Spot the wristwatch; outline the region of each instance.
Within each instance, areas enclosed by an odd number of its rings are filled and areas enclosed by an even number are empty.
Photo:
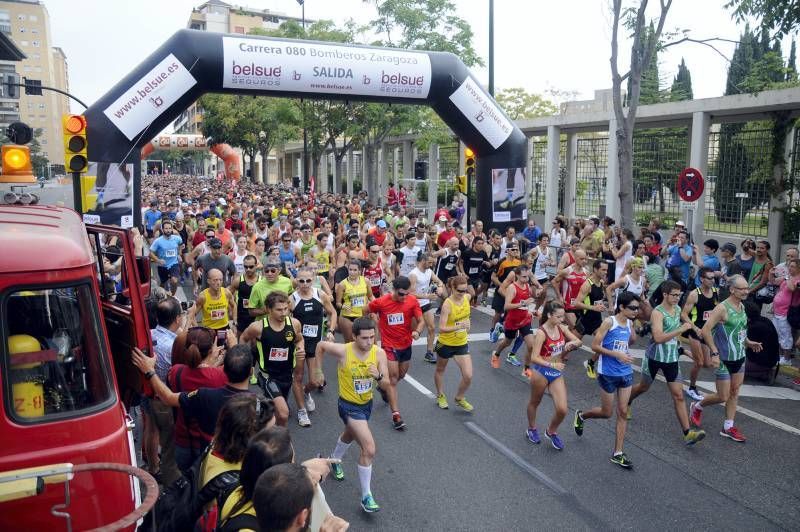
[[[376,377],[375,378],[376,381],[381,381],[383,377],[383,375],[382,373],[378,373],[380,374]]]
[[[712,352],[710,356],[713,358],[714,357],[718,357],[720,356],[719,352]]]
[[[156,375],[155,371],[151,371],[153,370],[146,372],[144,375],[145,379],[149,381],[153,377]]]

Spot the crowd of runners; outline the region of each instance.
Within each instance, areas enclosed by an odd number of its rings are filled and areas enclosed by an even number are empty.
[[[564,364],[583,364],[587,378],[598,380],[598,407],[577,411],[571,421],[576,435],[583,436],[589,419],[616,417],[616,441],[609,460],[624,468],[633,467],[624,450],[624,436],[635,398],[648,391],[660,372],[668,387],[683,442],[694,446],[706,437],[701,418],[706,406],[724,402],[725,416],[718,434],[736,442],[747,441],[735,423],[738,395],[744,376],[746,351],[764,351],[764,339],[748,336],[748,316],[760,315],[761,305],[772,304],[782,363],[791,363],[796,333],[792,309],[800,306],[800,260],[792,247],[781,264],[773,264],[767,242],[744,241],[739,254],[735,245],[711,240],[695,245],[682,222],[663,230],[656,219],[638,234],[619,228],[610,217],[570,221],[559,215],[543,230],[531,220],[520,233],[512,226],[489,230],[479,220],[466,227],[463,206],[457,203],[426,215],[406,203],[406,197],[391,187],[387,197],[375,200],[364,195],[305,194],[289,187],[202,180],[187,176],[157,176],[143,179],[143,232],[165,297],[158,305],[154,363],[137,356],[136,363],[154,384],[156,398],[150,411],[154,427],[144,445],[149,467],[168,483],[200,457],[220,426],[224,403],[239,392],[259,387],[279,428],[295,419],[300,426],[310,427],[315,395],[330,384],[338,388],[338,414],[345,426],[326,462],[310,464],[308,470],[328,467],[336,480],[345,478],[341,463],[353,441],[357,443],[361,507],[366,513],[380,510],[370,486],[376,445],[369,426],[375,390],[388,405],[394,430],[407,428],[400,383],[412,363],[412,344],[425,343],[424,361],[435,365],[436,402],[440,408],[480,409],[467,400],[475,364],[514,365],[531,384],[525,433],[531,444],[541,444],[542,434],[556,450],[565,448],[559,431],[569,409]],[[224,519],[259,511],[253,486],[245,486],[235,504],[219,503]],[[714,368],[717,392],[704,396],[695,387],[700,368]],[[553,400],[553,418],[537,425],[537,411],[546,390]],[[636,341],[645,349],[640,378],[635,380],[630,348]],[[445,390],[443,377],[451,360],[461,374],[457,390]],[[476,331],[470,318],[479,308],[493,317],[489,330]],[[686,390],[678,361],[682,353],[693,360]],[[163,412],[179,409],[171,442]],[[495,345],[482,353],[469,349],[473,339],[488,340]],[[322,372],[324,357],[336,360],[336,376]],[[190,302],[183,310],[173,297],[182,286]],[[242,468],[241,457],[233,463],[213,453],[226,469]]]

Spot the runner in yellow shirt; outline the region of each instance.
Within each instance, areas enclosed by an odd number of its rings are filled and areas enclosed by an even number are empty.
[[[437,394],[437,403],[440,408],[447,409],[448,405],[446,397],[443,391],[443,376],[449,360],[453,357],[461,372],[461,380],[455,398],[456,404],[467,412],[472,412],[473,406],[465,399],[464,395],[471,383],[473,372],[471,357],[469,353],[468,334],[470,327],[470,299],[468,278],[463,275],[457,275],[448,280],[448,289],[451,295],[445,300],[441,308],[440,325],[440,333],[435,349],[437,356],[436,367],[434,378]]]
[[[345,340],[349,342],[353,340],[352,326],[354,319],[364,316],[367,305],[373,298],[372,291],[362,274],[362,266],[360,260],[349,260],[348,265],[348,277],[336,285],[336,305],[340,312],[339,328]]]

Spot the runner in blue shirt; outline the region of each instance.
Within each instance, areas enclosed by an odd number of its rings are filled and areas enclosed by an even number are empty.
[[[183,246],[184,245],[181,237],[174,233],[173,223],[169,220],[163,220],[161,227],[162,235],[154,240],[150,248],[150,259],[158,264],[158,273],[161,285],[168,289],[170,293],[174,296],[177,290],[179,283],[180,269],[179,260]]]
[[[155,199],[150,202],[150,207],[146,210],[143,215],[145,227],[145,235],[148,239],[152,239],[154,236],[154,228],[160,219],[161,221],[162,213],[158,209],[158,203]]]

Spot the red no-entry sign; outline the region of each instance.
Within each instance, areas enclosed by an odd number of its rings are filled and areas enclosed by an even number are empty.
[[[700,171],[694,168],[688,167],[683,170],[679,175],[677,183],[677,192],[681,199],[687,202],[693,202],[698,200],[704,189],[704,180]]]

